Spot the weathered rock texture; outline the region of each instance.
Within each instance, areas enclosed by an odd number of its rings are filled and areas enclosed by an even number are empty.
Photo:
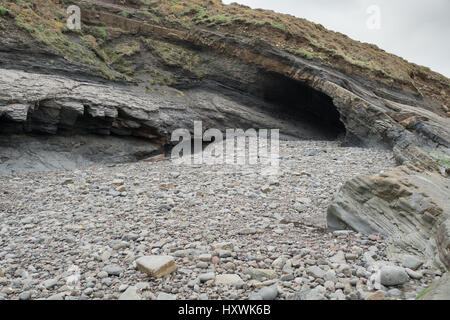
[[[437,172],[431,172],[411,165],[409,166],[402,166],[376,176],[360,176],[346,183],[340,192],[334,204],[329,207],[328,216],[328,226],[333,229],[340,229],[348,227],[366,234],[381,234],[392,238],[395,247],[417,254],[421,254],[439,264],[443,264],[448,268],[450,263],[449,230],[448,226],[450,214],[450,180]]]
[[[428,288],[427,288],[423,294],[424,295],[418,298],[421,300],[448,300],[450,296],[450,274],[446,273],[440,280]]]

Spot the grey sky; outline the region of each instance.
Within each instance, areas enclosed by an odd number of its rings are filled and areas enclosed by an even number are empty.
[[[449,59],[450,45],[450,0],[274,0],[222,0],[227,4],[236,2],[247,5],[253,8],[261,8],[274,10],[278,12],[290,14],[318,23],[329,29],[343,33],[356,40],[375,44],[386,51],[402,57],[411,62],[429,67],[434,70],[450,78],[450,63]],[[366,23],[370,16],[366,11],[372,5],[377,5],[381,10],[381,28],[377,30],[368,28]]]

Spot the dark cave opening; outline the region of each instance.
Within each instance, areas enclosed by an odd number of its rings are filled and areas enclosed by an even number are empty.
[[[304,84],[277,73],[260,72],[259,81],[256,93],[258,96],[275,107],[273,111],[282,117],[286,117],[308,123],[316,127],[328,136],[336,138],[346,133],[346,129],[340,118],[340,115],[331,98],[325,94],[314,89]]]

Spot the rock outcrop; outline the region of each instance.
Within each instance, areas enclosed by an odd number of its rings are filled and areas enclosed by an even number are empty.
[[[450,273],[446,273],[440,280],[428,288],[424,290],[423,294],[419,295],[418,299],[423,300],[448,300],[450,296]]]
[[[423,255],[428,260],[433,260],[439,266],[449,268],[450,249],[449,244],[450,235],[448,226],[450,215],[450,180],[437,172],[431,172],[411,165],[409,166],[402,166],[376,176],[360,176],[346,183],[339,193],[335,202],[328,209],[328,226],[332,229],[342,229],[348,227],[366,234],[381,234],[392,239],[394,245],[391,249],[393,254],[399,254],[398,249],[402,249],[407,252]],[[401,255],[396,259],[400,261]]]

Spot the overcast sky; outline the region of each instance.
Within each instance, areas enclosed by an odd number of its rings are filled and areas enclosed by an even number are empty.
[[[411,62],[429,67],[433,70],[450,77],[450,63],[449,59],[450,47],[450,0],[232,0],[222,0],[227,4],[236,2],[247,5],[253,8],[261,8],[274,10],[278,12],[290,14],[318,23],[329,29],[343,33],[356,40],[375,44],[387,51],[402,57]],[[376,16],[376,11],[366,12],[374,4],[380,9],[381,24],[379,29],[373,29],[375,20],[371,19],[370,29],[366,21]]]

